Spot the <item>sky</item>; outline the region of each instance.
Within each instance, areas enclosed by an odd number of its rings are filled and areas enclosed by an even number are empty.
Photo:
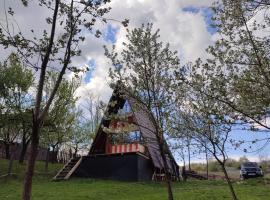
[[[155,29],[159,28],[162,41],[170,43],[172,49],[179,51],[179,55],[183,63],[187,61],[192,61],[200,57],[204,57],[205,53],[204,50],[208,45],[212,43],[213,31],[209,27],[209,13],[205,7],[210,6],[212,1],[194,1],[172,0],[168,1],[162,0],[125,0],[114,0],[111,4],[112,9],[108,17],[121,20],[125,18],[130,19],[129,28],[140,27],[142,23],[146,23],[150,22],[154,24]],[[104,55],[104,50],[100,44],[100,42],[110,47],[112,43],[116,45],[117,50],[121,50],[122,44],[125,40],[126,30],[118,23],[112,23],[107,26],[105,30],[104,41],[98,41],[98,44],[95,44],[95,52],[89,52],[89,58],[93,59],[95,70],[86,75],[88,82],[78,91],[82,94],[84,90],[92,90],[103,99],[108,99],[110,95],[108,84],[107,72],[110,67],[110,63]]]
[[[112,8],[107,18],[122,20],[126,18],[130,20],[129,29],[136,27],[140,27],[142,23],[153,23],[155,29],[159,28],[162,41],[170,43],[171,50],[178,50],[182,65],[189,61],[193,61],[199,58],[205,59],[207,55],[204,50],[215,41],[216,35],[215,29],[211,28],[211,17],[212,13],[209,8],[214,0],[112,0],[109,6]],[[122,44],[126,39],[126,29],[119,23],[111,21],[110,20],[108,24],[103,24],[100,27],[103,33],[102,37],[98,39],[90,33],[85,34],[86,39],[80,47],[82,51],[82,56],[73,60],[73,64],[80,66],[90,66],[91,70],[82,76],[83,82],[76,94],[80,99],[79,103],[83,104],[84,100],[89,92],[106,102],[109,98],[111,94],[111,90],[108,85],[109,80],[107,75],[110,67],[110,62],[104,55],[103,44],[109,47],[114,43],[118,52],[123,48]],[[28,8],[24,8],[18,0],[0,0],[0,21],[5,21],[4,8],[10,6],[15,10],[15,14],[16,21],[20,26],[21,31],[29,35],[31,29],[37,30],[37,34],[47,27],[44,21],[45,16],[50,15],[50,11],[41,8],[30,1]],[[248,141],[258,136],[246,131],[238,130],[233,132],[232,137],[238,138],[242,137]],[[267,153],[270,150],[268,146],[265,150],[259,153],[250,153],[245,155],[253,160],[257,159],[258,154],[268,156]],[[243,151],[230,149],[229,154],[230,157],[237,158],[244,155]],[[0,48],[1,60],[10,52]],[[200,162],[200,156],[195,156],[192,161]],[[65,76],[70,79],[74,74],[70,73]]]

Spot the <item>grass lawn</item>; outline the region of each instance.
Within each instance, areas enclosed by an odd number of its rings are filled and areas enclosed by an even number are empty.
[[[49,173],[45,174],[43,169],[44,167],[44,162],[37,162],[37,172],[38,172],[34,178],[32,200],[166,200],[166,189],[164,183],[132,183],[128,182],[106,181],[86,179],[73,179],[63,182],[51,182],[52,175],[62,166],[57,164],[49,166]],[[176,200],[210,200],[231,199],[227,186],[223,181],[199,181],[191,180],[184,183],[175,183],[173,187]],[[269,200],[270,194],[270,183],[269,179],[254,179],[243,182],[235,183],[234,185],[238,196],[240,200]],[[15,162],[14,165],[14,172],[19,176],[8,179],[0,178],[0,200],[19,200],[21,195],[23,171],[25,166],[21,166]],[[0,163],[0,171],[1,175],[7,165],[6,161],[1,160]]]

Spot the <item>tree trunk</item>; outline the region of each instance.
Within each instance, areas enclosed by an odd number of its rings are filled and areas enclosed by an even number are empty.
[[[5,157],[6,159],[10,159],[10,144],[6,142],[4,143],[5,147]]]
[[[57,158],[56,146],[52,146],[52,154],[51,163],[54,164],[56,162]]]
[[[58,159],[59,151],[59,147],[56,148],[55,162],[56,163],[58,163]]]
[[[232,197],[233,200],[238,200],[235,192],[229,177],[226,169],[224,164],[225,163],[221,164],[221,166],[225,176],[225,178],[229,187]]]
[[[208,163],[209,165],[208,160],[208,155],[207,148],[205,148],[206,158],[206,177],[208,181],[209,175],[209,166]]]
[[[185,163],[184,166],[182,168],[182,177],[184,182],[186,182],[187,178],[186,174]]]
[[[19,159],[19,163],[22,164],[23,164],[25,156],[27,150],[27,146],[23,145],[22,148]]]
[[[39,140],[40,122],[39,124],[36,120],[33,124],[31,141],[30,152],[28,160],[27,169],[26,173],[25,174],[23,189],[22,200],[30,200],[31,196],[32,186],[32,181],[34,173],[35,161],[37,156],[38,150]]]
[[[10,176],[12,172],[13,164],[14,157],[15,155],[14,156],[15,152],[13,152],[13,154],[12,152],[9,160],[8,171],[7,175],[8,173],[8,176]]]
[[[27,141],[26,138],[23,138],[22,143],[22,148],[19,159],[19,163],[22,164],[24,160],[26,152],[27,152],[28,145],[30,140]],[[25,137],[24,135],[23,137]]]
[[[171,182],[168,170],[168,168],[166,156],[164,150],[164,144],[163,139],[159,138],[159,144],[161,156],[164,164],[164,169],[166,181],[168,196],[168,200],[173,200],[173,195]]]
[[[68,160],[72,158],[72,151],[70,147],[69,152],[69,159]]]
[[[30,154],[28,160],[27,168],[24,180],[23,191],[22,196],[22,200],[30,200],[31,196],[32,186],[32,181],[34,173],[35,162],[37,155],[38,151],[39,139],[39,132],[44,119],[47,113],[59,86],[68,64],[70,60],[70,52],[72,37],[66,47],[69,49],[69,53],[64,61],[64,65],[58,77],[57,81],[49,98],[44,108],[41,109],[42,98],[43,94],[43,89],[45,81],[46,73],[46,69],[49,61],[53,46],[57,21],[58,10],[60,2],[60,0],[55,0],[55,7],[52,20],[52,24],[51,33],[49,37],[49,42],[47,47],[41,64],[41,68],[39,76],[39,80],[35,102],[35,108],[33,112],[33,121],[32,128],[31,141]]]
[[[78,149],[78,145],[76,143],[75,151],[73,157],[76,157],[77,155]]]
[[[184,183],[187,179],[186,172],[186,164],[184,154],[183,155],[183,163],[182,172],[182,176]]]
[[[50,150],[50,148],[47,148],[46,154],[45,165],[45,172],[48,172],[49,156]]]
[[[188,166],[190,172],[191,170],[191,162],[190,149],[190,144],[188,141]]]
[[[164,139],[163,132],[160,132],[159,130],[159,126],[156,122],[155,117],[152,115],[151,114],[153,125],[154,123],[155,131],[156,131],[155,135],[156,135],[159,148],[162,160],[164,164],[164,169],[166,181],[168,197],[168,200],[173,200],[173,194],[171,182],[171,177],[170,179],[168,168],[166,156],[164,148],[165,144]]]

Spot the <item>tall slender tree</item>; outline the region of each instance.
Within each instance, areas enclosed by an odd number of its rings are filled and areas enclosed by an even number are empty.
[[[230,135],[232,128],[235,124],[233,119],[228,116],[227,106],[211,97],[208,94],[214,91],[208,91],[209,87],[202,82],[202,76],[197,75],[194,77],[189,75],[189,82],[188,89],[185,95],[185,102],[183,106],[183,99],[181,93],[181,98],[176,98],[176,110],[170,115],[171,119],[171,127],[174,137],[178,136],[181,141],[183,137],[189,137],[199,145],[196,147],[203,147],[202,151],[210,152],[220,165],[225,177],[233,199],[237,200],[236,193],[226,170],[225,165],[228,158],[227,151],[230,144]],[[181,78],[180,82],[182,82]]]
[[[70,70],[76,73],[82,69],[72,65],[72,58],[81,54],[80,44],[85,38],[83,34],[87,31],[91,32],[95,32],[97,37],[100,37],[101,31],[93,28],[97,21],[107,22],[107,19],[103,17],[111,9],[103,4],[109,3],[109,0],[92,0],[88,1],[84,0],[79,1],[71,0],[66,1],[62,0],[41,0],[35,1],[21,0],[24,6],[34,3],[50,11],[51,16],[47,16],[45,20],[48,28],[43,30],[43,35],[39,36],[35,36],[35,30],[30,30],[33,34],[32,38],[27,37],[19,30],[11,29],[18,26],[11,26],[8,16],[15,17],[16,13],[10,8],[5,12],[6,16],[6,22],[1,23],[0,34],[0,45],[5,48],[14,47],[27,65],[38,71],[37,76],[38,81],[36,88],[36,95],[34,103],[33,117],[31,139],[31,145],[27,168],[25,176],[22,198],[24,200],[29,200],[31,197],[32,183],[32,179],[34,172],[35,162],[39,143],[40,131],[47,114],[66,71]],[[46,102],[42,104],[44,86],[47,73],[52,70],[59,72],[54,86]],[[127,25],[127,19],[122,24]]]
[[[105,54],[112,62],[114,68],[110,70],[110,75],[114,83],[122,84],[123,87],[120,87],[124,92],[135,100],[139,104],[146,108],[152,122],[154,124],[156,137],[158,138],[159,147],[164,165],[164,169],[165,173],[168,192],[168,199],[173,200],[173,195],[166,158],[169,153],[166,150],[165,133],[166,135],[166,117],[169,113],[171,96],[171,86],[173,79],[173,70],[179,67],[179,60],[176,52],[171,51],[168,44],[164,46],[162,42],[159,41],[159,30],[153,31],[153,24],[143,24],[140,28],[136,28],[130,31],[128,29],[127,38],[127,43],[124,43],[124,48],[119,54],[115,51],[115,47],[111,52],[105,47]]]
[[[211,55],[207,62],[199,66],[207,77],[206,81],[215,93],[211,93],[212,97],[221,102],[232,109],[231,116],[239,119],[243,123],[247,123],[253,131],[259,126],[270,131],[270,125],[264,121],[269,117],[269,109],[270,101],[269,96],[264,94],[269,93],[270,69],[269,44],[270,36],[268,33],[270,22],[269,14],[270,5],[269,1],[263,0],[256,1],[246,0],[222,0],[216,2],[213,6],[214,15],[213,18],[213,25],[217,31],[217,40],[214,45],[210,46],[207,51]]]

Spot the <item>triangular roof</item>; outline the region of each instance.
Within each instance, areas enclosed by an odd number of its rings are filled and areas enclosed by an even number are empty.
[[[102,119],[96,135],[90,150],[89,155],[96,154],[101,154],[105,153],[106,142],[107,138],[107,133],[104,132],[103,127],[108,127],[111,119],[106,117],[117,113],[119,109],[122,109],[127,100],[130,107],[140,131],[144,140],[146,146],[150,155],[150,158],[152,162],[154,167],[162,170],[164,167],[157,138],[155,134],[155,129],[153,124],[150,119],[150,115],[146,108],[141,104],[139,104],[136,100],[131,97],[120,92],[118,88],[116,87],[111,97],[105,112],[105,117]],[[179,168],[169,149],[166,144],[166,152],[168,152],[167,157],[167,164],[171,173],[177,176],[179,176],[178,168]]]

